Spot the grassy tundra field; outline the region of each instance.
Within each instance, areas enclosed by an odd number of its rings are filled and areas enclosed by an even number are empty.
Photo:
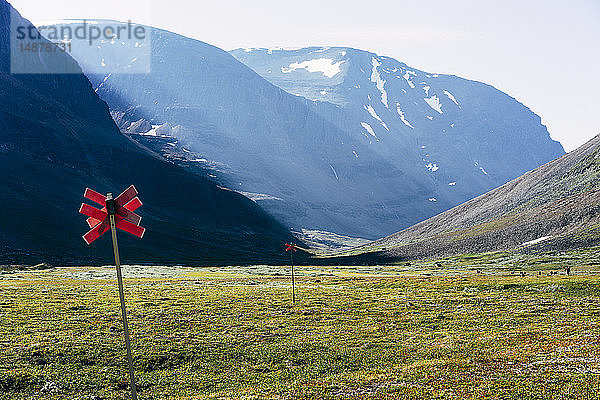
[[[600,284],[598,248],[584,251],[557,254],[515,255],[502,253],[466,256],[436,261],[381,267],[298,267],[297,304],[292,307],[288,268],[266,266],[213,268],[124,267],[127,301],[140,399],[311,399],[316,398],[431,399],[600,399]],[[114,270],[107,266],[37,270],[6,270],[0,276],[0,399],[128,399],[128,379]],[[574,275],[566,277],[562,268],[570,264]]]

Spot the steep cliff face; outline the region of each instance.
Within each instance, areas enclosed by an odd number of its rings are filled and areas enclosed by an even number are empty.
[[[0,263],[111,263],[109,237],[102,238],[98,244],[87,248],[80,237],[86,231],[85,218],[77,213],[84,189],[88,186],[103,192],[122,190],[130,184],[135,184],[145,204],[140,211],[147,233],[142,241],[121,234],[124,262],[168,263],[207,263],[276,261],[280,254],[281,242],[291,237],[288,232],[251,201],[240,195],[218,187],[212,182],[169,163],[120,133],[110,116],[107,105],[98,97],[77,63],[66,54],[58,52],[41,52],[35,55],[13,52],[13,66],[35,63],[38,69],[59,65],[70,70],[70,74],[10,74],[10,22],[30,26],[5,0],[0,0],[0,166],[0,196],[3,202],[0,211]]]
[[[564,153],[560,145],[552,141],[537,117],[516,101],[488,86],[453,77],[435,76],[402,66],[398,61],[351,49],[306,49],[293,53],[263,50],[233,52],[246,66],[224,51],[207,44],[165,31],[146,27],[151,33],[150,44],[133,48],[118,41],[74,49],[73,54],[91,80],[100,97],[107,102],[122,127],[136,139],[171,157],[172,161],[203,174],[208,169],[223,185],[248,195],[292,229],[320,229],[353,236],[374,238],[389,234],[464,202]],[[151,59],[150,74],[127,74],[147,58]],[[143,133],[139,127],[150,124],[154,128]]]

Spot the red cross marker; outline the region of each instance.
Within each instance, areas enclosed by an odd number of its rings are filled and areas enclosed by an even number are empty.
[[[141,217],[133,212],[143,205],[137,196],[138,193],[135,187],[132,185],[112,201],[114,205],[115,210],[114,214],[116,227],[120,229],[136,236],[142,238],[145,232],[144,228],[140,227]],[[79,212],[89,217],[86,222],[92,229],[83,236],[84,241],[89,245],[105,233],[110,229],[109,214],[107,210],[107,197],[91,189],[87,188],[84,194],[84,197],[104,207],[102,209],[98,209],[87,204],[83,203]]]
[[[291,244],[286,243],[285,245],[286,247],[285,251],[291,251],[296,252],[297,250],[297,246],[294,244],[293,243]]]
[[[143,204],[137,196],[139,191],[132,185],[113,200],[112,192],[105,196],[89,188],[85,190],[84,197],[102,206],[101,210],[85,203],[81,206],[79,212],[89,217],[87,222],[91,230],[83,236],[84,241],[89,245],[109,230],[111,230],[121,307],[130,378],[130,383],[133,400],[137,400],[137,392],[134,373],[124,294],[119,252],[116,232],[117,228],[142,238],[145,232],[144,228],[140,227],[141,217],[134,212]]]

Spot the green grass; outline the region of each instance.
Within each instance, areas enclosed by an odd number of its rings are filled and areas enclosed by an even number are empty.
[[[549,252],[529,251],[525,248],[520,251],[494,252],[475,254],[470,254],[448,257],[443,259],[426,262],[416,262],[420,269],[440,263],[444,266],[444,270],[457,269],[467,271],[481,271],[490,273],[509,272],[524,272],[530,274],[556,272],[563,271],[568,266],[575,270],[580,269],[590,272],[600,272],[600,248],[595,246],[590,248],[558,252],[554,251]]]
[[[242,276],[238,269],[182,269],[170,276],[127,279],[126,291],[140,399],[268,398],[275,399],[353,398],[446,399],[600,399],[600,278],[588,273],[585,254],[575,276],[529,274],[523,278],[503,272],[491,275],[466,272],[474,262],[489,265],[504,263],[508,254],[470,255],[442,261],[450,273],[419,277],[420,271],[378,268],[299,268],[298,303],[292,307],[287,270],[274,267],[257,268]],[[104,399],[128,399],[127,373],[116,285],[110,278],[79,278],[68,269],[5,273],[0,281],[0,397],[4,399],[83,399],[92,394]],[[531,257],[531,265],[558,261]]]

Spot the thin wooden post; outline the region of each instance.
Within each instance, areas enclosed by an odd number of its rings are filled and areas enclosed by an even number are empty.
[[[124,294],[124,288],[122,276],[119,252],[116,230],[114,201],[112,197],[112,193],[108,193],[106,203],[110,221],[110,225],[113,245],[118,284],[123,324],[129,371],[132,400],[137,400],[137,391],[134,372],[130,340],[127,317]]]
[[[294,250],[290,251],[291,263],[291,267],[292,285],[293,303],[294,305],[295,303],[295,287],[294,270],[293,255],[293,251]]]

